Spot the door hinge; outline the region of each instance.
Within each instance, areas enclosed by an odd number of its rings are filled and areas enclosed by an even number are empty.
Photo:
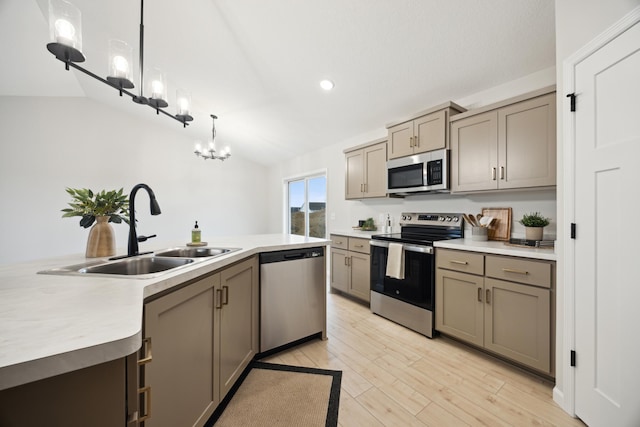
[[[570,110],[571,112],[575,112],[576,110],[576,95],[575,93],[571,93],[571,94],[566,95],[566,97],[570,98]]]
[[[570,235],[571,239],[575,239],[576,237],[576,225],[575,223],[571,223],[570,231]]]
[[[570,365],[571,367],[575,367],[576,365],[576,354],[575,350],[571,350],[570,353]]]

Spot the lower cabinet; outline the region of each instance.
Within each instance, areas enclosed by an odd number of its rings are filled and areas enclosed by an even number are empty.
[[[343,292],[368,302],[370,301],[370,267],[369,240],[365,238],[350,237],[332,234],[330,283],[332,288]]]
[[[0,391],[0,427],[47,426],[84,427],[91,425],[96,427],[137,426],[137,384],[136,367],[137,354],[123,358],[63,374]]]
[[[552,320],[553,293],[555,270],[554,262],[537,261],[503,256],[487,255],[442,249],[436,251],[436,330],[512,360],[553,377],[552,354],[553,325]]]
[[[142,390],[148,395],[141,400],[141,419],[146,427],[169,426],[203,426],[258,350],[258,257],[252,258],[222,270],[145,304],[144,324],[145,347],[151,353],[150,362],[142,364],[141,375]]]

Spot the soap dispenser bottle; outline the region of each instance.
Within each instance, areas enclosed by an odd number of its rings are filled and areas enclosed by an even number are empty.
[[[193,230],[192,228],[191,237],[192,243],[200,243],[201,241],[201,231],[199,228],[197,221],[196,221]]]

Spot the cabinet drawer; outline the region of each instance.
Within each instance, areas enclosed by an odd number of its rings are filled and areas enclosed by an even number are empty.
[[[461,251],[442,249],[437,249],[436,254],[436,263],[438,268],[441,268],[479,275],[484,275],[484,255],[476,253]]]
[[[340,235],[331,234],[330,236],[331,240],[331,246],[335,248],[348,249],[348,237]]]
[[[361,238],[356,238],[350,237],[348,241],[348,246],[349,250],[357,252],[369,254],[370,252],[370,248],[369,239]]]
[[[552,281],[552,264],[545,262],[535,261],[516,258],[486,255],[486,276],[509,281],[550,288]]]

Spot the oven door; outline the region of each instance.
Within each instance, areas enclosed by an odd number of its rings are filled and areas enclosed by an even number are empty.
[[[388,241],[370,240],[371,256],[371,290],[422,308],[432,311],[434,307],[435,273],[435,258],[432,247],[404,244],[405,267],[405,277],[401,280],[386,276],[386,272],[388,249]]]

